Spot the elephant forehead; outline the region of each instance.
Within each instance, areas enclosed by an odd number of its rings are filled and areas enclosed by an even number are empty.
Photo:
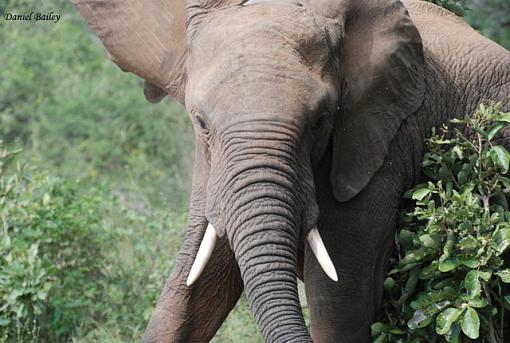
[[[198,58],[207,59],[218,57],[226,59],[233,63],[244,58],[269,58],[277,62],[285,63],[293,57],[311,68],[315,65],[326,64],[328,57],[328,45],[323,28],[318,25],[313,14],[302,7],[285,3],[263,3],[249,6],[240,6],[220,11],[216,14],[204,25],[191,45],[193,51],[203,52],[194,55]]]
[[[198,31],[191,46],[191,58],[188,63],[187,102],[192,103],[206,113],[239,113],[241,108],[245,112],[268,111],[286,113],[300,113],[304,104],[313,102],[323,94],[329,85],[328,79],[323,77],[329,61],[329,46],[322,30],[311,13],[299,6],[267,4],[263,3],[249,6],[239,6],[220,11],[208,20]],[[293,97],[299,93],[299,101]]]

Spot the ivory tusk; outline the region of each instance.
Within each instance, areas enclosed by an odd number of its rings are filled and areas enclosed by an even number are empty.
[[[212,224],[209,223],[208,225],[201,243],[186,282],[187,286],[191,286],[199,277],[203,271],[207,263],[211,256],[215,246],[218,236]]]
[[[338,278],[336,270],[319,233],[317,227],[312,228],[307,236],[307,240],[317,260],[324,271],[334,282],[338,281]]]

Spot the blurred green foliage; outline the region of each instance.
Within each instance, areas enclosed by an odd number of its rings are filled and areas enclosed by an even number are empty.
[[[99,41],[89,30],[71,4],[65,0],[3,0],[0,4],[0,13],[33,11],[58,13],[63,15],[58,23],[0,21],[0,77],[0,138],[5,142],[0,149],[0,229],[0,342],[134,342],[139,340],[180,245],[190,185],[193,145],[192,128],[182,107],[168,99],[157,105],[148,104],[143,96],[142,83],[135,75],[123,73],[107,59]],[[509,48],[507,1],[503,0],[434,1],[451,9],[461,6],[469,21],[488,36]],[[250,342],[263,342],[249,313],[244,296],[215,337],[214,342],[237,342],[249,337]],[[24,149],[19,153],[6,153],[18,148]]]
[[[58,24],[39,22],[9,22],[1,19],[0,39],[3,43],[0,53],[2,64],[2,81],[0,85],[0,135],[7,144],[27,147],[26,151],[44,167],[55,170],[59,175],[107,181],[118,191],[132,191],[135,184],[152,201],[164,203],[174,209],[185,210],[190,180],[189,173],[193,148],[191,125],[181,105],[168,100],[156,105],[149,105],[143,95],[142,80],[131,74],[123,73],[107,58],[99,42],[85,26],[75,9],[67,1],[52,0],[43,2],[33,1],[12,2],[11,10],[21,13],[25,11],[57,12],[63,15]],[[132,183],[125,183],[124,179],[134,179]]]
[[[470,9],[467,13],[466,18],[473,27],[481,32],[481,33],[495,41],[504,47],[510,50],[510,1],[506,0],[469,0],[468,4]]]
[[[484,35],[498,43],[504,47],[510,50],[510,1],[506,0],[426,0],[439,6],[443,7],[463,18],[472,26]]]
[[[462,17],[466,15],[466,11],[468,10],[467,2],[468,4],[469,0],[426,0],[444,8]]]

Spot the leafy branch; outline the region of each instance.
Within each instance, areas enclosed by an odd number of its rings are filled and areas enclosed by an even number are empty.
[[[401,229],[396,237],[397,255],[390,261],[391,269],[385,283],[384,320],[373,324],[372,331],[375,342],[406,342],[410,343],[427,342],[470,342],[474,340],[481,342],[499,343],[505,341],[504,331],[505,327],[504,312],[510,308],[510,292],[506,284],[510,283],[510,270],[504,256],[510,245],[510,214],[507,197],[510,192],[510,181],[508,174],[510,167],[510,154],[504,146],[498,144],[502,130],[510,124],[510,113],[502,113],[500,105],[492,106],[481,105],[474,115],[461,119],[452,120],[452,127],[445,126],[426,141],[427,150],[422,165],[423,171],[430,180],[406,193],[405,197],[414,202],[415,207],[402,213]]]

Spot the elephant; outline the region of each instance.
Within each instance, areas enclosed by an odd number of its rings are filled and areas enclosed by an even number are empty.
[[[72,0],[105,47],[110,58],[124,71],[132,72],[145,80],[144,95],[151,102],[158,102],[167,95],[184,105],[195,130],[195,158],[188,223],[183,244],[144,335],[143,342],[207,342],[212,338],[244,291],[249,301],[250,310],[266,342],[370,342],[370,324],[380,316],[385,274],[404,192],[420,182],[424,141],[435,127],[474,111],[482,101],[500,102],[504,111],[510,111],[510,52],[476,32],[460,18],[431,3],[415,0],[167,0],[126,1],[114,0]],[[297,290],[297,278],[304,280],[312,328],[305,326]]]

